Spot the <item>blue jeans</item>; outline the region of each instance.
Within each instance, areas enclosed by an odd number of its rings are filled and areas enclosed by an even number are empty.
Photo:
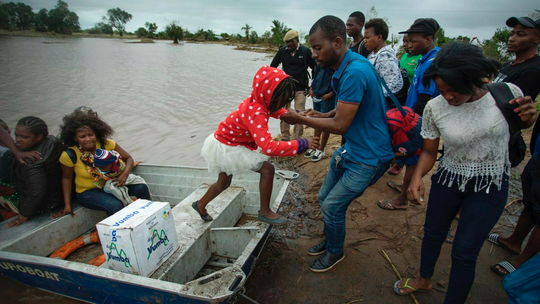
[[[444,303],[464,303],[466,300],[475,278],[476,261],[481,248],[487,236],[500,217],[504,209],[508,195],[508,176],[504,175],[500,191],[496,185],[491,185],[487,194],[485,189],[474,193],[475,179],[469,180],[463,192],[459,190],[455,180],[450,188],[438,182],[440,173],[432,175],[432,185],[429,197],[424,228],[425,233],[422,245],[420,274],[422,278],[431,278],[444,241],[447,236],[452,221],[461,208],[461,214],[452,249],[452,264],[447,292]]]
[[[77,198],[82,206],[91,209],[98,210],[102,210],[106,212],[107,216],[110,216],[124,208],[124,204],[118,199],[114,195],[106,193],[101,189],[96,188],[94,189],[88,190],[81,193],[77,193]],[[127,185],[129,195],[134,196],[141,199],[151,199],[148,187],[144,184],[137,184],[133,185]]]
[[[319,200],[324,221],[324,231],[327,242],[326,250],[333,255],[338,255],[342,253],[345,238],[346,226],[346,212],[351,202],[362,195],[366,188],[374,184],[386,171],[389,167],[391,160],[384,163],[379,162],[379,166],[372,166],[361,163],[352,158],[346,151],[343,146],[334,152],[330,161],[329,169],[318,195]]]

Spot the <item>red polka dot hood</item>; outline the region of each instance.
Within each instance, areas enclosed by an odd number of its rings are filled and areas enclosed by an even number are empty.
[[[269,112],[268,107],[273,93],[280,82],[288,76],[282,70],[270,67],[266,65],[259,69],[254,77],[251,95],[242,102],[237,110],[229,114],[227,118],[219,124],[218,130],[214,134],[215,138],[222,143],[231,146],[244,146],[252,150],[256,150],[259,146],[264,154],[271,156],[292,156],[297,155],[299,146],[299,141],[274,141],[268,129],[268,119],[271,117],[278,119],[287,112],[284,108],[272,113]],[[307,143],[307,139],[302,139],[301,150],[305,150]]]

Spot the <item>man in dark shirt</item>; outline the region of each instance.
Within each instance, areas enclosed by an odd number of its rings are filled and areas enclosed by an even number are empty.
[[[281,64],[285,72],[299,82],[296,85],[296,92],[294,100],[295,104],[295,109],[299,111],[305,111],[305,102],[309,87],[309,76],[308,67],[314,70],[314,61],[312,57],[312,53],[310,49],[300,44],[298,37],[298,32],[294,30],[289,30],[283,39],[286,44],[286,46],[279,49],[271,63],[270,67],[277,67]],[[285,141],[290,140],[290,125],[283,121],[280,123],[282,138]],[[302,137],[303,131],[303,125],[298,124],[294,126],[294,139],[298,139]]]
[[[363,13],[359,11],[356,11],[351,14],[347,20],[346,25],[347,35],[353,39],[353,41],[349,48],[354,52],[359,54],[367,58],[367,57],[371,52],[366,49],[365,44],[365,40],[363,36],[362,31],[365,21],[365,17]]]
[[[507,46],[507,52],[516,54],[515,60],[505,63],[496,79],[492,82],[508,82],[517,85],[522,91],[524,96],[530,96],[534,101],[540,92],[540,58],[538,53],[538,49],[540,42],[540,10],[534,10],[526,17],[519,18],[515,17],[510,18],[506,21],[506,25],[512,28],[511,34]],[[534,154],[536,139],[540,133],[540,124],[537,122],[534,127],[530,145],[531,154]]]
[[[538,164],[538,139],[540,132],[540,124],[537,120],[532,133],[530,146],[532,158],[526,166],[521,176],[522,180],[523,199],[522,200],[524,207],[514,231],[509,237],[503,237],[495,233],[491,234],[487,239],[519,255],[511,261],[504,261],[492,266],[492,270],[503,276],[513,272],[522,265],[540,252],[540,202],[538,198],[540,193],[537,186],[539,182],[539,173],[534,171]],[[540,92],[540,58],[538,52],[540,41],[540,10],[534,10],[524,17],[510,17],[505,24],[513,29],[506,48],[509,53],[515,53],[515,59],[504,64],[494,82],[508,82],[517,85],[522,91],[524,96],[530,96],[534,101]],[[522,244],[530,232],[529,240],[522,250]]]

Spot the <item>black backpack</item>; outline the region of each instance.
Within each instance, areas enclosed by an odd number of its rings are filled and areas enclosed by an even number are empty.
[[[510,137],[509,142],[509,159],[512,167],[519,165],[524,159],[527,148],[521,133],[522,126],[522,122],[519,116],[513,110],[519,105],[515,104],[509,104],[509,101],[515,98],[507,84],[503,82],[495,83],[487,84],[486,86],[496,101],[498,106],[506,120],[509,126]]]

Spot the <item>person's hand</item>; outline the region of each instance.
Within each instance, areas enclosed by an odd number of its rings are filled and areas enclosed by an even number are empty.
[[[407,190],[407,199],[413,203],[415,204],[422,205],[424,201],[424,196],[425,188],[423,180],[420,178],[413,178],[411,181]]]
[[[526,96],[524,97],[520,97],[510,100],[509,104],[516,104],[518,105],[514,112],[518,114],[523,122],[528,122],[532,119],[536,119],[537,111],[535,105],[534,107],[534,102],[530,96]],[[533,122],[534,124],[534,121],[532,121],[531,126]]]
[[[294,109],[290,108],[289,108],[285,114],[280,117],[281,120],[289,124],[296,124],[298,121],[300,115]]]
[[[310,91],[307,89],[305,90],[303,91],[305,92],[303,92],[305,96],[309,96],[310,95]]]
[[[128,176],[128,174],[122,174],[115,179],[115,184],[117,187],[124,186],[125,186],[126,181]]]
[[[63,210],[64,211],[58,212],[56,213],[51,216],[51,219],[54,219],[62,217],[69,214],[72,216],[75,216],[72,210],[71,206],[65,206]]]
[[[315,97],[315,96],[311,87],[310,86],[309,93],[309,94],[312,98]]]
[[[42,159],[41,154],[40,152],[34,151],[13,151],[13,153],[19,163],[25,165],[27,164],[25,160],[26,159],[30,159],[31,163],[35,163],[37,161]]]
[[[312,137],[307,139],[308,141],[308,148],[311,149],[318,149],[319,147],[319,143],[320,137]]]
[[[305,111],[304,115],[308,117],[317,118],[324,118],[326,117],[324,113],[319,112],[312,109],[309,109]]]
[[[323,95],[322,98],[325,101],[331,100],[333,96],[334,93],[333,92],[329,92],[329,93]]]
[[[142,161],[135,161],[133,165],[133,169],[134,168],[140,164],[144,162]]]

